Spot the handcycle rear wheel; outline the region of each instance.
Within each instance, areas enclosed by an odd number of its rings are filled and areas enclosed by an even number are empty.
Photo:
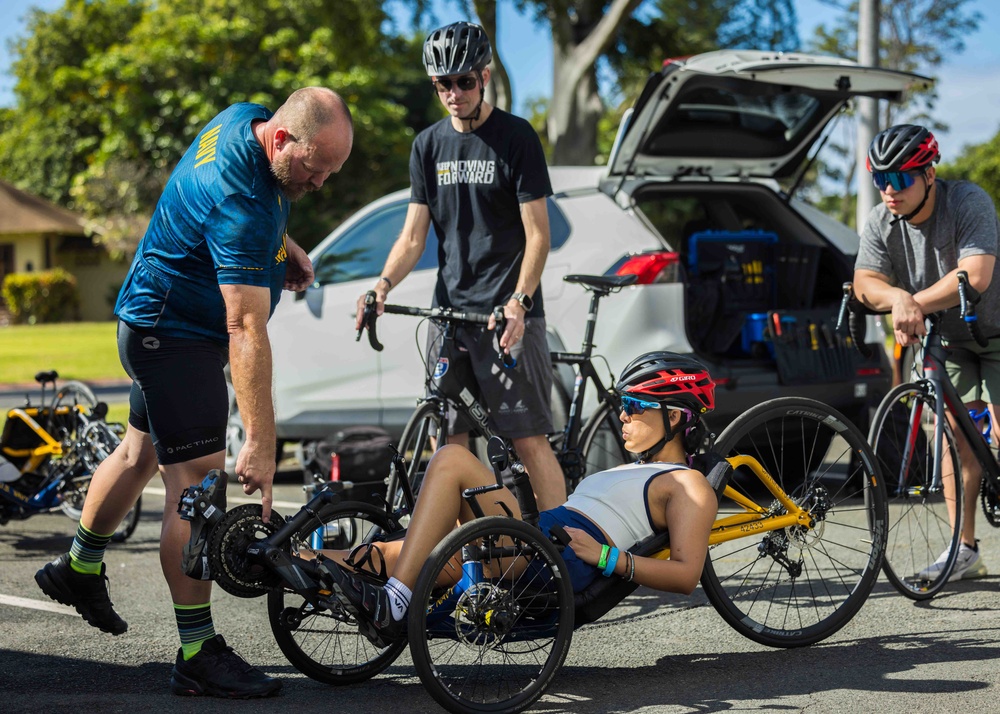
[[[405,638],[380,649],[360,633],[356,622],[338,618],[329,611],[319,612],[312,608],[306,600],[290,589],[282,588],[268,593],[268,615],[272,632],[281,651],[300,672],[320,682],[335,685],[347,685],[367,680],[381,672],[393,663],[406,645]],[[323,507],[317,521],[310,522],[292,538],[291,551],[293,555],[312,547],[347,550],[363,543],[377,542],[398,529],[398,525],[379,508],[360,502],[344,502]]]
[[[888,579],[901,594],[916,601],[930,599],[945,586],[953,570],[959,551],[963,510],[963,485],[954,434],[946,420],[943,424],[945,453],[940,454],[941,472],[959,475],[951,479],[951,493],[946,495],[942,487],[933,485],[933,473],[936,459],[934,439],[935,409],[934,397],[917,384],[904,384],[896,387],[884,398],[877,411],[871,427],[870,440],[885,480],[889,506],[888,538],[883,569]],[[936,568],[931,568],[939,557],[946,554],[945,561]],[[916,431],[910,429],[914,419],[918,420]]]
[[[541,696],[564,661],[572,639],[574,616],[573,591],[558,551],[537,528],[509,517],[487,517],[468,522],[452,533],[433,550],[416,583],[409,612],[408,627],[411,656],[424,687],[439,704],[453,712],[520,712]],[[457,586],[437,584],[445,579],[454,582],[456,571],[464,576]]]
[[[855,615],[867,598],[877,578],[885,548],[887,513],[885,488],[865,439],[854,425],[825,404],[804,398],[779,398],[759,404],[735,420],[717,440],[716,451],[727,457],[741,454],[754,457],[791,499],[811,513],[813,525],[798,525],[725,542],[710,547],[701,582],[710,601],[727,623],[750,640],[772,647],[797,647],[813,644],[835,633]],[[770,516],[784,515],[785,509],[745,466],[735,471],[730,486],[769,510]],[[725,516],[733,504],[723,497],[719,517]],[[739,527],[746,531],[760,520]]]

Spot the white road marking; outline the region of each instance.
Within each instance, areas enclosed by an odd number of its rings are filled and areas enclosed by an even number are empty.
[[[74,608],[49,601],[42,601],[19,597],[0,594],[0,605],[5,605],[45,611],[60,614],[69,615],[75,617],[80,617]]]

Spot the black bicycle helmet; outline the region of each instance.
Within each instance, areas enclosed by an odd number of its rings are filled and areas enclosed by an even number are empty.
[[[432,31],[425,41],[423,49],[423,60],[428,75],[434,77],[463,74],[484,69],[492,61],[492,49],[488,38],[483,28],[477,24],[466,22],[457,22]]]
[[[617,393],[660,403],[666,433],[654,446],[637,455],[641,461],[647,461],[656,454],[679,433],[684,433],[684,447],[690,466],[691,456],[701,443],[705,432],[701,416],[713,410],[715,405],[715,384],[705,366],[693,358],[666,351],[658,351],[641,355],[623,369],[615,387]],[[682,409],[686,416],[671,430],[668,408]]]
[[[889,128],[877,134],[869,146],[866,163],[869,172],[909,171],[924,168],[941,159],[937,141],[929,130],[921,126],[908,124],[901,124]]]

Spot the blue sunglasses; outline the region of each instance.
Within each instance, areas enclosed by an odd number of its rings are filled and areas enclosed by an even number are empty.
[[[899,171],[889,172],[879,172],[877,171],[872,173],[872,179],[875,186],[882,192],[886,191],[890,185],[894,190],[899,191],[909,188],[916,182],[916,179],[920,172]]]
[[[621,409],[629,416],[636,414],[643,414],[646,409],[662,409],[661,404],[637,399],[633,397],[623,395],[620,397],[621,401]]]

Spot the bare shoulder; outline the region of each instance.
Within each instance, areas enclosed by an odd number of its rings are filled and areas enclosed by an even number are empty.
[[[660,496],[668,498],[680,495],[685,495],[691,498],[700,499],[710,495],[714,502],[716,494],[702,472],[695,469],[677,469],[659,474],[650,485],[654,496]]]

